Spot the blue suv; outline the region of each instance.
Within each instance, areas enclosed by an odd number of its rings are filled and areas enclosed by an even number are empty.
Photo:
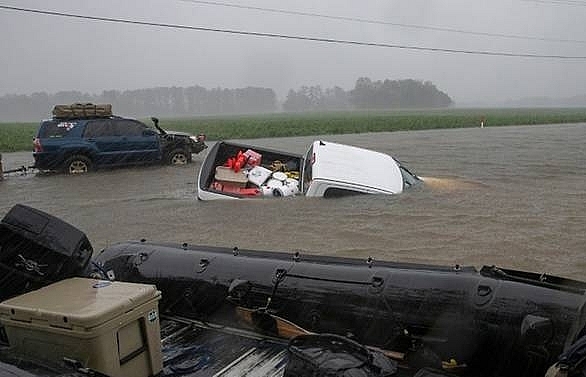
[[[42,121],[36,136],[33,140],[33,155],[35,162],[34,167],[41,170],[56,170],[71,174],[84,173],[102,167],[160,163],[175,164],[186,164],[192,161],[192,153],[198,153],[207,148],[204,135],[192,136],[186,133],[166,131],[159,127],[157,118],[151,118],[154,123],[154,129],[137,120],[115,116],[106,117],[56,118]]]

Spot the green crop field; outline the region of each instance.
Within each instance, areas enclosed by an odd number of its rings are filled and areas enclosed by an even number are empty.
[[[32,140],[38,128],[38,123],[0,123],[0,152],[12,152],[17,151],[32,150]]]
[[[551,124],[581,122],[586,122],[586,108],[559,108],[557,109],[454,109],[432,110],[341,112],[295,114],[278,114],[262,115],[197,117],[186,119],[162,118],[160,124],[165,129],[188,132],[193,134],[204,133],[211,140],[271,137],[279,137],[377,132],[450,128],[479,127],[481,119],[485,119],[485,127],[517,125]],[[39,123],[0,123],[0,152],[24,151],[32,149],[32,140]]]

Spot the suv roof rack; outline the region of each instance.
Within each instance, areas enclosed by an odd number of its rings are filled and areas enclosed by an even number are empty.
[[[51,119],[56,120],[73,120],[94,119],[103,119],[118,118],[122,118],[118,116],[55,116]]]

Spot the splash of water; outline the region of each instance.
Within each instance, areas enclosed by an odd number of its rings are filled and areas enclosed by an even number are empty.
[[[424,182],[424,184],[434,190],[449,191],[453,191],[470,190],[482,188],[486,187],[484,183],[473,181],[467,180],[459,178],[451,178],[429,177],[420,177]]]

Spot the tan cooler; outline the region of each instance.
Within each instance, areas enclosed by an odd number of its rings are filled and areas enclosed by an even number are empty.
[[[161,294],[153,285],[107,281],[81,278],[71,278],[13,298],[0,303],[0,320],[5,327],[10,346],[17,352],[27,356],[55,363],[61,362],[65,358],[77,360],[85,367],[90,368],[112,377],[143,377],[157,375],[162,369],[162,364],[158,304]]]

